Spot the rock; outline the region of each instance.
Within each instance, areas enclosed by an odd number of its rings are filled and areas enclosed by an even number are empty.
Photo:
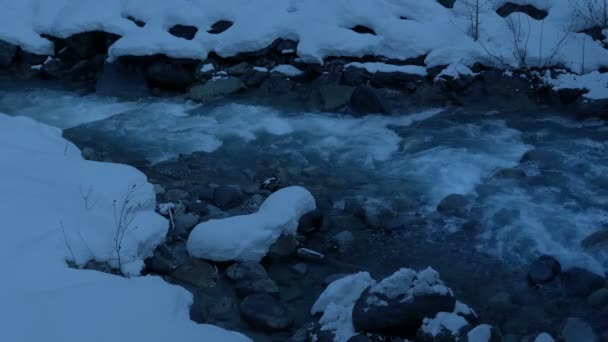
[[[593,342],[597,341],[597,337],[594,332],[591,326],[587,323],[579,318],[573,317],[568,318],[564,327],[561,332],[564,342],[579,342],[586,341]]]
[[[574,89],[564,88],[559,90],[558,89],[557,94],[562,104],[567,105],[571,104],[578,100],[583,95],[589,92],[589,90],[587,89]]]
[[[198,223],[201,218],[197,215],[190,213],[182,213],[177,215],[174,219],[175,226],[174,229],[177,235],[186,236]]]
[[[581,244],[585,249],[589,249],[597,247],[604,247],[608,246],[608,229],[604,228],[591,234],[584,239]]]
[[[241,263],[235,263],[226,269],[226,274],[229,279],[236,281],[243,279],[262,279],[268,277],[267,272],[261,264],[252,262],[245,262]]]
[[[247,87],[257,87],[261,85],[270,75],[269,71],[264,71],[257,69],[250,69],[240,76],[242,80]]]
[[[493,327],[486,324],[482,324],[477,326],[469,331],[460,341],[465,342],[505,342],[505,339],[501,337],[501,335],[499,331]]]
[[[245,62],[241,62],[241,63],[235,65],[231,67],[227,70],[230,75],[239,76],[240,76],[252,69],[252,67],[249,63]]]
[[[353,87],[341,85],[328,84],[320,86],[318,90],[320,94],[322,103],[322,111],[334,111],[344,107],[348,105],[354,91]]]
[[[548,169],[559,169],[561,157],[558,153],[549,150],[541,149],[533,149],[526,152],[522,157],[520,161],[522,163],[532,163],[537,164],[542,167]]]
[[[65,43],[70,50],[80,59],[90,59],[98,55],[107,55],[109,47],[117,41],[121,37],[115,34],[101,31],[90,31],[81,33],[75,34],[65,39]]]
[[[365,334],[358,334],[351,337],[346,341],[349,342],[372,342],[372,340],[368,338]]]
[[[425,76],[417,74],[412,74],[401,72],[377,72],[373,74],[372,84],[375,86],[381,88],[389,87],[398,88],[402,88],[407,86],[410,84],[414,84],[423,80],[424,80]]]
[[[604,307],[608,307],[608,288],[602,288],[600,289],[595,291],[588,296],[587,301],[590,306],[595,309],[599,309]]]
[[[302,216],[299,220],[297,231],[301,234],[305,234],[320,228],[323,224],[324,219],[323,215],[318,208]]]
[[[255,294],[247,297],[240,303],[240,309],[242,318],[253,327],[269,332],[287,330],[292,326],[294,321],[287,307],[281,302],[272,296],[265,294]]]
[[[466,216],[468,211],[469,204],[468,200],[465,196],[458,194],[452,194],[447,196],[438,204],[437,209],[438,212],[444,215],[462,217]]]
[[[278,297],[279,293],[279,289],[273,280],[269,278],[252,279],[247,278],[236,281],[236,292],[239,297],[245,297],[254,294],[268,294],[273,296]]]
[[[171,277],[177,280],[199,288],[205,288],[214,287],[216,284],[217,270],[211,263],[197,259],[190,259],[189,261],[177,267],[171,275]]]
[[[10,66],[15,58],[17,53],[18,47],[14,45],[1,41],[0,42],[0,68],[5,68]]]
[[[561,272],[561,265],[553,256],[543,255],[534,261],[530,266],[527,276],[527,278],[530,283],[535,285],[548,283],[554,280]]]
[[[351,109],[357,113],[365,115],[366,114],[379,113],[386,114],[389,112],[387,108],[377,91],[370,87],[365,85],[359,85],[354,89],[350,99],[350,105]]]
[[[195,36],[198,31],[198,28],[194,26],[188,25],[174,25],[169,29],[169,33],[174,36],[188,40],[192,40]]]
[[[152,63],[145,68],[144,75],[148,83],[153,87],[157,86],[175,88],[180,89],[184,89],[190,86],[195,80],[195,71],[193,67],[189,65],[184,65],[175,63],[159,61]]]
[[[18,49],[17,54],[15,58],[19,61],[23,63],[31,66],[36,65],[41,65],[47,60],[48,56],[28,52],[22,49]]]
[[[330,241],[330,243],[339,253],[344,254],[350,251],[352,247],[354,239],[353,234],[349,231],[342,231],[334,236]]]
[[[145,77],[142,71],[138,68],[118,62],[110,63],[106,62],[103,67],[103,70],[96,83],[96,93],[103,96],[122,97],[143,97],[148,96],[149,92]]]
[[[239,186],[229,185],[231,186],[220,186],[215,188],[213,192],[213,203],[218,207],[223,210],[231,209],[241,204],[244,200],[245,196]]]
[[[455,0],[437,0],[438,3],[447,8],[453,8],[454,4],[457,1]]]
[[[504,168],[506,169],[501,169],[497,171],[494,175],[494,177],[501,179],[511,179],[516,180],[525,178],[526,176],[525,172],[519,169],[511,168]]]
[[[438,273],[429,268],[423,271],[417,272],[407,269],[402,269],[379,283],[366,290],[357,301],[352,312],[353,323],[356,331],[362,332],[413,337],[421,325],[425,317],[433,317],[440,312],[453,312],[455,307],[455,300],[451,292],[439,279]]]
[[[280,259],[287,258],[291,256],[296,252],[297,246],[297,242],[295,236],[291,235],[286,235],[284,234],[279,237],[270,247],[266,256],[272,259]]]
[[[147,269],[152,272],[157,274],[166,275],[173,273],[176,268],[183,264],[189,262],[190,258],[184,245],[182,242],[181,244],[173,245],[162,244],[154,251],[153,256],[145,261]]]
[[[164,197],[167,202],[175,203],[179,203],[180,201],[187,200],[190,198],[190,194],[187,192],[183,190],[179,189],[170,189],[165,193]]]
[[[364,83],[372,78],[372,75],[365,70],[351,66],[349,66],[343,71],[342,78],[342,82],[347,85],[352,86],[357,86]]]
[[[291,92],[295,88],[296,84],[295,82],[280,75],[273,75],[264,80],[260,87],[264,91],[270,94],[285,94]]]
[[[212,79],[201,85],[198,85],[191,88],[187,96],[193,100],[205,102],[242,91],[246,89],[246,87],[240,79],[232,76],[231,77]]]
[[[606,282],[604,277],[584,269],[576,267],[560,273],[562,282],[570,294],[579,297],[585,297],[597,290],[605,286]]]
[[[507,292],[501,291],[496,294],[488,300],[488,307],[493,311],[504,313],[514,310],[516,308],[512,301],[511,295]]]
[[[502,17],[507,17],[513,13],[518,12],[524,13],[534,19],[538,20],[542,20],[546,18],[548,14],[548,12],[544,10],[539,9],[530,4],[522,5],[511,2],[507,2],[495,11]]]
[[[306,263],[301,263],[303,262],[292,265],[290,269],[295,275],[299,276],[303,276],[306,275],[308,271],[308,267]]]
[[[224,32],[230,28],[233,24],[233,22],[232,21],[224,20],[220,20],[216,22],[215,22],[207,32],[211,34],[219,34]]]

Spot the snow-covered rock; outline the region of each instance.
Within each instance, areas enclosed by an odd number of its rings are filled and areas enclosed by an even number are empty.
[[[594,71],[583,75],[578,75],[570,73],[562,74],[558,75],[555,79],[546,78],[547,82],[552,86],[553,90],[568,89],[584,89],[588,91],[581,96],[591,100],[608,99],[608,73],[601,73],[597,71]]]
[[[155,213],[155,195],[151,184],[147,183],[144,175],[131,167],[83,160],[79,149],[61,137],[61,131],[26,118],[15,118],[0,114],[0,192],[4,200],[0,209],[2,239],[0,239],[0,267],[7,276],[0,283],[0,322],[0,341],[135,341],[164,341],[176,339],[183,341],[251,341],[245,336],[212,326],[195,324],[188,316],[193,296],[182,288],[168,284],[158,277],[125,278],[95,271],[70,269],[66,262],[82,265],[91,260],[109,263],[129,275],[137,275],[143,264],[143,259],[151,255],[154,248],[164,240],[168,226],[167,221]],[[117,221],[126,227],[119,252],[116,248]],[[22,6],[20,1],[9,9]],[[127,220],[121,220],[121,211]]]
[[[335,335],[334,342],[346,342],[351,337],[355,335],[355,332],[352,321],[352,311],[356,301],[365,290],[376,283],[371,277],[368,272],[361,272],[341,278],[330,283],[326,289],[320,296],[311,309],[311,314],[315,314],[322,313],[319,323],[322,331],[333,331]]]
[[[293,77],[299,76],[299,75],[303,74],[303,71],[299,69],[294,66],[286,64],[282,64],[277,66],[270,71],[282,74],[286,76]]]
[[[452,291],[439,280],[439,274],[431,268],[417,272],[411,269],[403,268],[372,287],[358,299],[353,310],[353,321],[356,331],[413,336],[421,326],[424,318],[433,317],[440,312],[453,312],[455,308],[455,301]]]
[[[316,208],[316,203],[311,193],[302,187],[295,186],[282,189],[274,193],[266,199],[257,212],[249,215],[236,216],[223,219],[207,221],[196,226],[189,236],[187,243],[188,251],[193,257],[217,261],[226,261],[233,260],[259,262],[266,254],[270,246],[282,235],[295,235],[300,217]]]
[[[418,334],[421,340],[435,341],[442,338],[448,340],[454,340],[458,338],[462,329],[468,326],[469,324],[465,318],[454,313],[440,312],[435,315],[435,318],[425,318]]]

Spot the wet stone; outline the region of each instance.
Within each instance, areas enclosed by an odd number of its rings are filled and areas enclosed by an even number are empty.
[[[249,296],[242,300],[239,307],[240,307],[241,315],[245,321],[255,328],[270,332],[286,330],[292,326],[294,321],[287,307],[277,299],[267,294],[255,294]]]

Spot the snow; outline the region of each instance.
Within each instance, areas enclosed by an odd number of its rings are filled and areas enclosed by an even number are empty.
[[[360,272],[355,274],[343,277],[331,283],[319,297],[311,309],[311,314],[315,314],[324,313],[319,321],[322,326],[321,331],[332,331],[335,333],[334,342],[346,342],[351,337],[355,335],[352,319],[352,311],[356,302],[365,289],[375,284],[375,280],[373,280],[368,272]]]
[[[187,242],[188,253],[193,257],[217,261],[248,261],[259,262],[266,254],[270,246],[282,235],[295,235],[300,217],[316,208],[316,204],[314,198],[308,190],[297,186],[293,186],[279,190],[268,197],[262,204],[257,212],[249,215],[235,216],[223,219],[211,220],[197,225],[191,233]]]
[[[253,70],[255,70],[261,72],[269,72],[268,68],[264,67],[255,66],[254,68],[253,66]]]
[[[271,70],[271,72],[276,72],[290,77],[294,77],[303,74],[303,71],[291,65],[283,64],[284,65],[279,65]]]
[[[435,81],[446,77],[450,77],[454,79],[458,79],[462,76],[476,76],[477,74],[473,72],[470,68],[465,65],[461,63],[455,63],[450,65],[444,69],[436,76]]]
[[[208,63],[206,64],[205,64],[201,67],[200,71],[204,73],[211,72],[215,70],[214,64]]]
[[[459,314],[465,316],[472,316],[470,315],[477,317],[477,313],[467,305],[459,301],[457,301],[456,300],[454,314]]]
[[[260,50],[279,38],[295,40],[299,42],[295,51],[299,59],[308,63],[322,63],[324,58],[334,56],[359,57],[373,55],[402,60],[424,56],[427,67],[460,63],[469,66],[475,63],[504,67],[537,66],[564,66],[577,73],[593,71],[608,65],[608,51],[580,31],[589,25],[583,21],[572,17],[568,1],[545,0],[516,1],[520,3],[532,3],[550,12],[544,21],[535,20],[522,13],[514,13],[504,19],[493,11],[506,1],[494,1],[492,7],[480,13],[480,40],[475,42],[470,35],[470,11],[458,1],[452,10],[445,8],[435,1],[403,0],[337,0],[329,2],[324,0],[290,1],[260,0],[256,1],[228,0],[219,2],[212,0],[111,0],[100,2],[93,0],[0,0],[0,39],[21,46],[27,51],[42,54],[53,54],[53,44],[39,35],[44,34],[65,37],[81,32],[101,30],[122,36],[109,50],[110,60],[127,55],[145,55],[164,54],[171,57],[204,60],[212,51],[223,57],[230,57],[242,52]],[[200,29],[192,41],[170,35],[167,30],[175,24],[192,25]],[[206,32],[218,20],[230,20],[235,24],[220,35]],[[357,25],[363,25],[372,28],[376,34],[360,34],[349,29]],[[517,46],[528,46],[526,59],[522,62],[514,52]],[[141,28],[126,18],[130,16],[147,23]],[[520,41],[515,40],[513,31],[519,33]]]
[[[344,68],[352,67],[356,68],[363,69],[371,73],[382,72],[395,72],[425,76],[427,75],[426,68],[421,66],[411,65],[395,65],[378,62],[369,62],[365,63],[353,62],[345,65]]]
[[[467,338],[469,342],[490,342],[492,327],[486,324],[482,324],[469,331],[467,335]]]
[[[411,301],[417,296],[425,294],[453,295],[452,291],[439,279],[439,273],[430,267],[426,269],[418,272],[412,269],[404,268],[400,269],[392,275],[384,279],[370,289],[370,294],[380,294],[390,299],[394,299],[401,297],[401,302]],[[373,299],[374,295],[369,297]]]
[[[464,327],[468,325],[468,322],[462,317],[454,313],[438,312],[435,317],[431,319],[427,318],[424,319],[421,329],[424,333],[428,334],[434,337],[438,336],[441,332],[446,331],[450,333],[454,337],[458,336],[460,330]]]
[[[558,75],[556,79],[547,79],[548,82],[554,90],[565,89],[588,89],[587,93],[583,94],[583,97],[593,100],[608,99],[608,73],[601,73],[597,71],[594,71],[587,74],[579,75],[568,73]]]
[[[549,334],[545,333],[542,333],[538,335],[534,341],[535,342],[554,342],[554,340]]]
[[[0,192],[5,200],[0,208],[3,221],[0,243],[0,266],[7,275],[0,283],[0,320],[3,324],[0,330],[0,340],[5,341],[158,341],[178,339],[182,341],[250,341],[247,337],[212,326],[196,324],[189,319],[189,307],[192,303],[192,295],[182,288],[168,284],[156,276],[137,277],[143,265],[143,259],[149,256],[157,245],[164,241],[168,226],[167,221],[155,212],[155,193],[143,174],[128,166],[85,161],[76,147],[61,137],[61,130],[21,117],[9,117],[0,113]],[[130,199],[125,208],[136,208],[123,240],[119,264],[114,243],[116,230],[114,204],[121,208],[127,193]],[[71,261],[81,266],[90,260],[107,262],[133,278],[126,278],[94,271],[71,269],[66,262]]]

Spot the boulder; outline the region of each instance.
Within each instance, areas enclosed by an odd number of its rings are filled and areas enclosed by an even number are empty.
[[[534,285],[546,284],[554,280],[561,272],[561,265],[553,256],[543,255],[534,261],[530,266],[529,270],[527,274],[527,278],[530,283]]]
[[[447,8],[453,8],[456,1],[457,0],[437,0],[438,3]]]
[[[433,317],[440,312],[453,312],[456,302],[450,289],[445,286],[439,279],[439,274],[429,267],[428,269],[418,272],[408,269],[401,269],[365,291],[357,301],[352,312],[353,323],[356,331],[361,332],[413,337],[421,326],[425,317]]]
[[[213,192],[213,203],[218,207],[223,210],[231,209],[241,204],[245,198],[245,196],[239,186],[230,185],[228,186],[220,186],[215,188]]]
[[[175,271],[171,275],[172,278],[181,282],[200,288],[208,288],[216,286],[217,269],[210,263],[202,260],[194,259],[190,259],[185,263],[176,267]]]
[[[233,281],[237,281],[243,279],[251,278],[255,278],[259,279],[268,277],[267,272],[261,264],[254,262],[242,262],[240,263],[235,263],[229,267],[226,271],[226,276]]]
[[[561,281],[571,295],[579,297],[585,297],[606,285],[606,281],[603,276],[597,274],[581,268],[576,267],[561,273]]]
[[[590,306],[595,309],[600,309],[604,307],[608,307],[608,288],[602,288],[592,293],[588,296],[587,301]]]
[[[279,237],[270,247],[266,256],[272,259],[282,259],[287,258],[291,256],[296,253],[297,247],[297,243],[296,239],[294,235],[288,235],[284,234]]]
[[[548,12],[544,10],[539,9],[531,4],[522,5],[511,2],[507,2],[495,11],[496,13],[503,17],[507,17],[513,13],[518,12],[524,13],[534,19],[538,20],[542,20],[546,18],[548,14]]]
[[[226,31],[227,30],[233,25],[233,21],[224,20],[220,20],[216,22],[215,22],[207,32],[211,34],[219,34]]]
[[[228,77],[224,78],[219,78],[210,80],[203,84],[192,87],[187,95],[191,99],[204,102],[216,99],[231,94],[237,93],[246,89],[246,87],[240,79],[235,77]]]
[[[323,226],[324,216],[318,208],[302,216],[299,220],[297,229],[298,233],[305,234],[318,229]]]
[[[246,297],[239,305],[242,318],[253,327],[265,331],[269,332],[287,330],[292,326],[294,321],[287,307],[281,302],[272,296],[265,294],[254,294]]]
[[[330,84],[326,84],[319,87],[318,91],[321,97],[322,107],[322,111],[334,111],[342,108],[348,105],[352,96],[354,89],[353,87],[341,85]]]
[[[425,79],[425,75],[405,73],[403,72],[376,72],[373,76],[372,82],[374,86],[379,87],[385,87],[402,88],[421,81]]]
[[[101,31],[90,31],[81,33],[75,34],[65,39],[66,46],[80,59],[90,59],[98,55],[107,55],[109,47],[117,41],[121,37],[115,34]]]
[[[468,211],[469,203],[468,199],[464,196],[459,194],[450,194],[441,200],[437,207],[437,212],[445,215],[452,216],[462,217],[466,216]]]
[[[588,249],[599,247],[604,247],[608,246],[608,228],[604,228],[591,234],[582,240],[581,244],[583,248]]]
[[[14,45],[1,41],[0,42],[0,68],[5,68],[11,65],[17,53],[18,47]]]
[[[354,89],[350,99],[350,106],[353,111],[359,114],[373,114],[371,113],[380,114],[378,113],[385,114],[389,112],[384,102],[381,98],[377,91],[370,87],[365,85],[359,85]]]
[[[353,234],[349,231],[342,231],[331,238],[330,242],[330,246],[334,248],[341,254],[348,253],[351,249],[353,244],[354,238]]]
[[[145,69],[144,75],[148,83],[152,86],[169,87],[171,88],[184,89],[190,86],[195,80],[195,69],[190,65],[161,61],[150,63]]]

